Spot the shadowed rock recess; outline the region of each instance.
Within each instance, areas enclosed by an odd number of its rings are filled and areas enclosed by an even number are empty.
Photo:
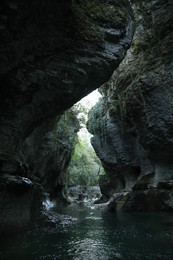
[[[91,110],[88,125],[89,131],[93,134],[92,143],[98,156],[101,160],[106,172],[106,176],[101,176],[100,181],[102,195],[102,201],[107,200],[108,209],[116,211],[120,210],[125,211],[153,211],[158,210],[169,211],[173,211],[173,104],[173,2],[168,0],[146,1],[134,1],[133,8],[135,14],[136,26],[136,30],[131,47],[128,51],[126,57],[115,72],[110,81],[101,88],[103,96],[102,100]]]
[[[79,127],[74,114],[68,111],[65,116],[61,114],[76,102],[93,90],[97,88],[109,79],[114,70],[118,67],[131,43],[133,35],[133,14],[128,0],[87,0],[79,1],[61,0],[37,0],[33,1],[25,0],[17,0],[11,1],[1,0],[0,5],[0,139],[0,180],[1,184],[0,195],[0,231],[22,227],[40,218],[42,206],[42,193],[45,191],[61,197],[64,184],[64,174],[70,160],[75,142],[75,135]]]

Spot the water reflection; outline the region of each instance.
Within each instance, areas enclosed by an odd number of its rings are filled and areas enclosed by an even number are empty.
[[[21,236],[7,244],[6,245],[0,255],[0,259],[44,259],[73,260],[112,260],[121,259],[125,260],[132,259],[136,260],[151,259],[153,260],[158,259],[173,260],[173,235],[172,214],[167,213],[125,214],[114,214],[97,210],[87,207],[81,207],[78,205],[74,205],[60,210],[61,213],[70,215],[78,220],[75,224],[67,228],[58,231],[53,229],[43,230],[44,229],[31,231]]]

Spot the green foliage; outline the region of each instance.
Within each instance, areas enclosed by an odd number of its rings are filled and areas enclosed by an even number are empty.
[[[61,164],[62,162],[60,161],[64,158],[64,154],[66,153],[71,154],[74,148],[74,146],[76,142],[77,134],[78,129],[79,131],[79,123],[74,112],[70,109],[66,111],[62,114],[62,115],[58,117],[56,123],[55,121],[55,126],[54,126],[52,131],[51,132],[52,137],[52,141],[55,153],[57,157],[57,164]]]
[[[122,26],[125,22],[125,15],[122,11],[120,7],[120,6],[114,4],[114,5],[105,2],[105,0],[84,0],[82,1],[85,14],[86,14],[95,20],[96,20],[99,22],[104,23],[110,26],[118,26]],[[117,3],[119,2],[118,0]]]
[[[78,4],[74,4],[72,9],[76,24],[75,28],[77,31],[78,36],[90,41],[101,41],[104,37],[104,33],[101,29],[100,31],[100,26],[104,26],[112,28],[123,28],[125,27],[128,15],[127,11],[128,12],[130,8],[129,5],[127,8],[127,1],[123,0],[117,0],[113,2],[109,1],[101,0],[83,0]]]
[[[82,137],[78,137],[78,139],[72,158],[67,174],[68,176],[68,185],[78,185],[87,186],[98,185],[98,182],[99,174],[103,172],[99,159],[98,159],[93,150],[93,149],[89,143],[89,139]]]
[[[122,66],[120,65],[119,69],[115,75],[107,84],[107,88],[112,89],[112,92],[117,93],[115,96],[115,93],[109,104],[109,113],[111,114],[115,113],[118,118],[122,119],[125,117],[130,117],[130,114],[133,114],[132,108],[138,105],[138,116],[140,111],[147,112],[148,110],[148,106],[146,100],[147,93],[148,89],[141,86],[145,85],[141,83],[141,78],[150,73],[156,71],[162,64],[167,66],[171,63],[172,59],[173,52],[171,47],[173,43],[173,34],[172,32],[167,35],[162,39],[158,39],[156,34],[152,30],[152,28],[148,28],[141,36],[135,37],[131,47],[130,51],[133,57],[133,61],[131,61],[127,67],[122,61]],[[158,79],[163,77],[161,71],[157,71]],[[146,118],[148,125],[151,120],[151,118]],[[129,112],[129,106],[132,109]],[[149,113],[145,113],[146,115]]]

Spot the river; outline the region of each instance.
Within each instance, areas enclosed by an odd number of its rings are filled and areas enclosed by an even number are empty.
[[[170,213],[122,213],[117,214],[109,212],[103,212],[92,207],[82,206],[80,204],[76,204],[60,209],[61,213],[70,215],[78,219],[75,223],[69,226],[66,226],[58,230],[56,229],[35,229],[24,234],[10,239],[7,244],[3,243],[3,252],[0,253],[0,259],[8,260],[15,259],[19,260],[21,259],[28,260],[26,259],[67,260],[112,260],[121,259],[140,260],[149,259],[153,260],[158,259],[173,260],[173,215]]]

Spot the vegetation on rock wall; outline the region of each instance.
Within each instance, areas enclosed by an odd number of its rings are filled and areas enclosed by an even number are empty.
[[[156,24],[158,18],[158,14],[153,14],[152,11],[147,11],[152,3],[147,3],[146,2],[141,3],[136,14],[136,21],[138,26],[130,49],[125,59],[105,87],[105,93],[108,88],[114,90],[115,94],[111,96],[111,101],[109,104],[109,108],[110,112],[115,112],[120,119],[125,116],[129,117],[130,115],[128,107],[131,106],[132,102],[138,106],[143,105],[143,109],[147,110],[147,104],[145,100],[145,94],[151,87],[143,89],[141,82],[154,70],[157,75],[157,81],[161,81],[164,77],[169,78],[169,75],[163,75],[167,72],[165,68],[171,64],[173,54],[173,50],[172,46],[173,42],[173,36],[172,27],[170,23],[172,15],[172,5],[164,18]],[[152,8],[161,8],[161,4],[157,1]],[[143,12],[143,16],[139,15]],[[153,22],[154,17],[156,21]],[[147,120],[151,120],[148,117]],[[152,15],[149,15],[150,12]]]
[[[119,1],[119,0],[112,2],[113,1],[97,0],[83,0],[78,4],[74,4],[72,9],[74,17],[74,26],[75,24],[74,30],[76,31],[75,35],[79,38],[83,38],[88,41],[92,42],[93,41],[98,42],[103,40],[105,33],[99,25],[105,26],[108,28],[124,28],[126,24],[128,15],[128,11],[131,12],[130,5],[128,7],[127,1]]]
[[[76,144],[68,170],[67,174],[68,176],[67,185],[71,186],[72,185],[80,185],[87,186],[98,185],[98,179],[100,175],[104,173],[103,168],[99,159],[96,155],[90,142],[91,135],[87,132],[86,125],[88,118],[88,114],[93,106],[101,96],[98,91],[95,91],[74,105],[72,109],[79,121],[80,127],[80,131],[78,132],[78,136]]]
[[[76,115],[72,109],[69,109],[62,114],[60,118],[58,118],[54,128],[52,132],[51,133],[52,137],[52,141],[54,152],[55,157],[53,161],[55,162],[55,168],[57,177],[55,181],[57,187],[55,189],[55,193],[61,194],[63,187],[65,187],[66,183],[66,172],[70,162],[77,140],[77,133],[79,129],[80,128],[78,118],[77,120]],[[49,176],[46,177],[50,178]],[[53,182],[52,185],[53,187]]]
[[[70,161],[72,153],[74,149],[76,141],[77,133],[79,129],[79,123],[74,112],[70,109],[65,111],[61,116],[57,117],[55,121],[48,125],[44,124],[42,127],[38,127],[28,139],[25,145],[25,151],[28,157],[26,162],[33,167],[28,170],[40,179],[41,183],[47,192],[56,196],[62,197],[62,190],[65,185],[66,175],[66,170]],[[37,152],[36,157],[33,153],[33,147]]]
[[[57,155],[57,157],[59,157],[61,153],[61,151],[64,147],[67,150],[73,150],[75,145],[75,141],[77,136],[77,132],[78,132],[80,126],[79,125],[78,118],[77,120],[76,115],[73,110],[70,109],[66,111],[60,116],[60,120],[58,117],[56,124],[55,122],[55,127],[53,131],[52,131],[55,148]]]
[[[71,186],[74,185],[91,186],[98,185],[98,181],[99,175],[103,173],[104,171],[101,165],[100,161],[96,155],[89,141],[88,133],[85,131],[82,135],[78,135],[78,138],[73,155],[72,154],[72,159],[69,166],[67,174],[68,174],[68,178],[67,185]]]

